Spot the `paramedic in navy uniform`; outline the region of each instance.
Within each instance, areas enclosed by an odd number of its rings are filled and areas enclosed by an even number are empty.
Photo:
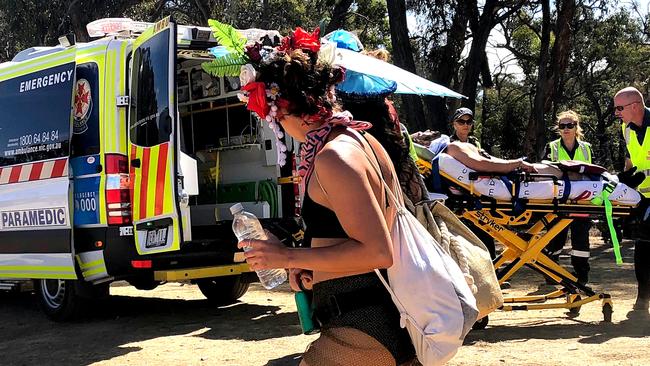
[[[623,122],[622,128],[627,150],[625,165],[626,170],[636,166],[638,172],[643,172],[646,176],[642,183],[636,189],[646,198],[650,197],[650,109],[646,107],[641,93],[636,88],[628,87],[617,92],[614,98],[615,116]],[[647,227],[643,228],[639,227],[636,234],[642,236],[642,240],[638,238],[635,243],[634,256],[635,272],[638,285],[638,292],[636,301],[634,305],[634,310],[648,311],[650,299],[650,240]]]
[[[571,110],[558,113],[556,127],[560,138],[552,141],[547,145],[546,155],[548,159],[554,162],[573,160],[591,163],[593,158],[591,145],[583,140],[582,130],[578,114]],[[584,284],[588,283],[590,249],[589,234],[591,223],[589,219],[576,219],[553,239],[547,247],[552,259],[557,262],[566,241],[569,229],[571,230],[571,262],[579,283]]]

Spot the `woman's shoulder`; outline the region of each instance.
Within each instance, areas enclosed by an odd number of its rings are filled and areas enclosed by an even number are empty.
[[[363,147],[359,142],[350,136],[342,134],[327,142],[315,157],[315,163],[317,167],[320,166],[330,167],[335,166],[349,166],[351,162],[357,161],[364,154]]]

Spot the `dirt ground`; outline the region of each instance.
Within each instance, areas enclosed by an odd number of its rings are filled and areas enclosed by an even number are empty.
[[[196,286],[188,284],[168,284],[151,291],[140,291],[117,282],[111,289],[112,296],[89,319],[69,324],[59,324],[48,321],[38,308],[32,294],[0,294],[0,365],[297,365],[301,353],[316,336],[301,335],[293,297],[286,285],[276,291],[267,291],[255,284],[238,304],[220,308],[213,307],[204,299]],[[631,312],[636,290],[632,261],[633,252],[629,242],[623,242],[624,266],[615,266],[612,249],[595,240],[592,256],[592,287],[597,291],[609,292],[613,297],[614,311],[612,323],[603,323],[600,301],[586,304],[576,318],[569,318],[563,309],[535,311],[496,312],[490,315],[489,326],[484,330],[472,331],[450,365],[552,365],[573,364],[650,365],[650,317],[647,312]],[[538,275],[528,270],[522,270],[512,281],[512,289],[506,291],[506,295],[547,292],[551,290]],[[560,261],[568,266],[569,257],[565,255]]]

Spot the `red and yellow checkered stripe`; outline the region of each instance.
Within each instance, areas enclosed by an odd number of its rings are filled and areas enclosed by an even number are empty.
[[[133,220],[137,221],[157,216],[173,214],[173,196],[171,170],[172,166],[169,166],[169,142],[152,147],[142,147],[131,145],[131,159],[139,159],[141,163],[139,170],[131,166],[131,191],[133,206]]]

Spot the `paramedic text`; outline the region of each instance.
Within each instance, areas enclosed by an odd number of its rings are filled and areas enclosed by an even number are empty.
[[[57,208],[51,208],[27,210],[5,211],[0,213],[0,220],[2,223],[2,228],[19,228],[43,226],[66,226],[66,219],[65,208],[61,207]]]

